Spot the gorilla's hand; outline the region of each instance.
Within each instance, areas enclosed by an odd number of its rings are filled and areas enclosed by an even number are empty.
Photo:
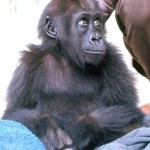
[[[32,126],[29,127],[33,132],[34,133],[42,140],[45,145],[47,150],[60,150],[66,148],[64,147],[68,147],[73,144],[72,140],[63,129],[60,128],[53,117],[45,114],[44,115],[40,115],[33,119],[32,120]]]
[[[49,130],[48,131],[46,135],[47,136],[42,137],[42,141],[45,143],[46,147],[47,150],[54,150],[58,149],[56,150],[61,150],[65,148],[66,147],[70,147],[68,146],[72,144],[72,140],[71,139],[63,130],[59,128],[55,129],[54,128]]]

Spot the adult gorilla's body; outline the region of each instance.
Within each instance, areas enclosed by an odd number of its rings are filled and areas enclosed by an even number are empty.
[[[8,89],[8,106],[2,119],[11,119],[23,123],[37,135],[45,144],[48,150],[59,149],[64,146],[69,145],[77,150],[90,149],[113,140],[119,137],[125,133],[125,129],[131,124],[141,122],[143,115],[136,106],[137,99],[135,90],[130,73],[123,62],[121,56],[113,46],[106,42],[104,37],[105,33],[102,19],[103,17],[99,6],[97,0],[53,0],[45,9],[41,17],[39,24],[39,36],[42,40],[42,44],[37,46],[33,45],[29,45],[29,51],[24,52],[20,64],[16,70],[14,77]]]

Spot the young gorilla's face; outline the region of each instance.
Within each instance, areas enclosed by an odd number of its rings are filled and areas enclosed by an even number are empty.
[[[76,14],[75,20],[72,24],[73,24],[73,29],[77,31],[75,32],[74,33],[76,38],[76,35],[79,40],[80,40],[81,45],[81,49],[86,53],[96,54],[105,53],[105,47],[103,39],[102,19],[101,15],[98,13],[91,13],[87,11],[83,11],[82,13],[78,14]]]
[[[60,18],[59,15],[52,17],[47,16],[44,25],[44,29],[47,35],[52,38],[59,42],[59,46],[60,45],[62,50],[70,56],[72,61],[76,62],[80,67],[82,67],[86,64],[98,65],[101,61],[103,57],[106,52],[106,47],[104,37],[105,32],[104,27],[102,12],[101,12],[100,8],[92,4],[90,7],[89,3],[88,1],[84,2],[72,9],[70,8],[67,12],[67,16],[66,13],[61,13]]]
[[[102,19],[102,17],[99,11],[97,12],[93,10],[82,10],[78,12],[80,13],[75,14],[72,18],[73,18],[71,28],[71,32],[72,38],[70,41],[71,45],[70,49],[73,48],[75,52],[78,56],[76,57],[81,58],[81,56],[84,62],[85,60],[85,63],[89,63],[95,65],[97,65],[100,61],[106,52],[106,48],[104,40],[104,29]],[[75,48],[77,49],[74,49]]]

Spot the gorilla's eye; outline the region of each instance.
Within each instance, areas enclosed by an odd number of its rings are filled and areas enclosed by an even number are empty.
[[[88,20],[85,18],[81,18],[79,22],[79,25],[87,25],[88,24]]]
[[[97,26],[101,24],[101,22],[99,18],[98,17],[95,21],[94,19],[94,25]]]

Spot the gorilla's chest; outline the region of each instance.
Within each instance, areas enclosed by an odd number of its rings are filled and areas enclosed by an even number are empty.
[[[58,69],[59,70],[55,70],[55,74],[52,74],[53,71],[49,72],[44,80],[44,85],[46,89],[46,91],[50,91],[49,92],[53,91],[53,93],[67,94],[70,95],[76,95],[76,97],[80,96],[81,95],[88,95],[90,94],[95,95],[100,92],[102,87],[102,83],[99,75],[90,75],[86,73],[72,70]]]

